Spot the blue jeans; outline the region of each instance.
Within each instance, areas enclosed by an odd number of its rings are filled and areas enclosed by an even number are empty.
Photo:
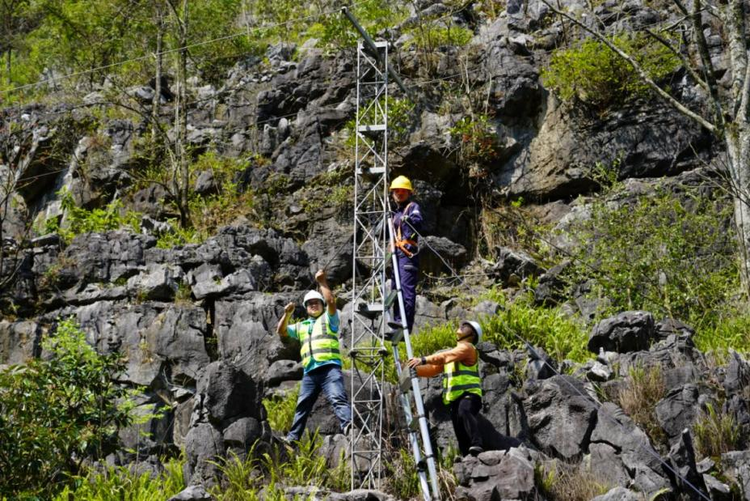
[[[310,372],[306,372],[303,377],[297,402],[295,414],[292,426],[286,438],[292,442],[300,439],[305,428],[307,419],[321,391],[323,391],[340,423],[342,433],[351,420],[351,410],[349,400],[345,389],[343,373],[340,367],[334,364],[329,364],[318,368]]]

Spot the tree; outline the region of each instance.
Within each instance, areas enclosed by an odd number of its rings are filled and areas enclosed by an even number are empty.
[[[102,356],[86,343],[84,334],[73,320],[64,320],[58,326],[55,334],[42,345],[51,354],[47,360],[35,359],[24,365],[12,366],[0,371],[0,450],[0,498],[46,498],[64,486],[69,474],[78,474],[85,459],[104,457],[116,443],[118,430],[131,424],[133,405],[126,388],[113,379],[125,369],[119,354]]]
[[[694,110],[659,86],[632,54],[617,46],[604,32],[605,25],[590,12],[584,19],[595,20],[593,24],[585,22],[546,0],[540,0],[553,12],[584,30],[604,44],[630,65],[644,83],[668,104],[722,141],[726,149],[726,171],[733,200],[734,221],[738,237],[742,283],[746,294],[750,294],[750,65],[748,61],[748,10],[743,0],[708,1],[704,0],[671,0],[679,19],[664,20],[661,32],[648,29],[647,33],[681,59],[684,67],[696,84],[700,86],[708,104],[703,110]],[[717,80],[717,72],[712,61],[710,50],[704,31],[705,19],[719,19],[724,26],[714,34],[720,37],[722,50],[728,52],[728,70],[731,74],[731,87],[725,90]],[[663,32],[681,30],[682,35],[673,38],[687,42],[679,47]]]
[[[20,37],[31,24],[29,4],[29,0],[0,0],[0,21],[2,29],[0,31],[0,53],[4,53],[5,57],[5,71],[8,87],[13,85],[13,75],[12,70],[13,52],[18,49],[18,45]]]

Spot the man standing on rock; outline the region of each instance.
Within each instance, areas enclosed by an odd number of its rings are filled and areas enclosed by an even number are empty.
[[[416,369],[417,376],[430,378],[443,372],[443,403],[449,407],[454,429],[462,455],[477,455],[484,451],[483,443],[478,424],[477,416],[482,406],[482,387],[479,372],[479,359],[476,345],[481,341],[482,329],[477,321],[464,321],[456,331],[457,344],[455,348],[433,354],[429,356],[411,359],[407,362],[410,369]]]
[[[421,229],[423,221],[419,205],[410,199],[413,193],[411,181],[406,176],[398,176],[392,182],[390,186],[392,197],[397,207],[393,214],[393,220],[395,235],[395,249],[406,318],[406,327],[412,333],[416,304],[416,289],[418,278],[419,265],[418,248],[418,233]],[[394,308],[393,322],[388,325],[396,329],[403,327],[398,302]],[[391,285],[395,289],[396,284],[394,279]]]
[[[323,270],[319,270],[315,276],[322,294],[312,289],[305,296],[303,302],[308,314],[308,319],[289,326],[288,321],[295,308],[294,302],[286,305],[284,314],[277,326],[277,333],[282,337],[288,336],[299,340],[301,347],[300,352],[304,371],[292,426],[285,440],[290,443],[300,439],[305,428],[307,419],[321,391],[323,391],[339,420],[342,433],[347,434],[351,421],[351,410],[344,383],[338,335],[339,327],[339,317],[336,307],[335,299]]]

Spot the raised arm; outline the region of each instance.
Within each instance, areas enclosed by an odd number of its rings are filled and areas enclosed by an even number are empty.
[[[283,337],[287,337],[287,329],[288,321],[292,314],[295,308],[294,303],[290,303],[285,306],[284,313],[278,323],[276,330],[277,334]]]
[[[327,281],[327,278],[324,270],[320,270],[315,274],[315,279],[319,285],[321,293],[325,299],[327,308],[328,315],[334,315],[336,312],[336,305],[335,298],[329,285]]]

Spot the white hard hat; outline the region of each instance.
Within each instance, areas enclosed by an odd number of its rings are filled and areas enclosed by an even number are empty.
[[[477,343],[481,342],[482,336],[482,329],[479,323],[475,321],[465,321],[461,323],[463,324],[461,325],[469,325],[476,332],[477,338],[475,343],[473,344],[479,344]]]
[[[311,290],[304,296],[303,305],[306,306],[309,300],[317,299],[320,300],[325,306],[325,300],[323,296],[318,292],[314,290]]]

